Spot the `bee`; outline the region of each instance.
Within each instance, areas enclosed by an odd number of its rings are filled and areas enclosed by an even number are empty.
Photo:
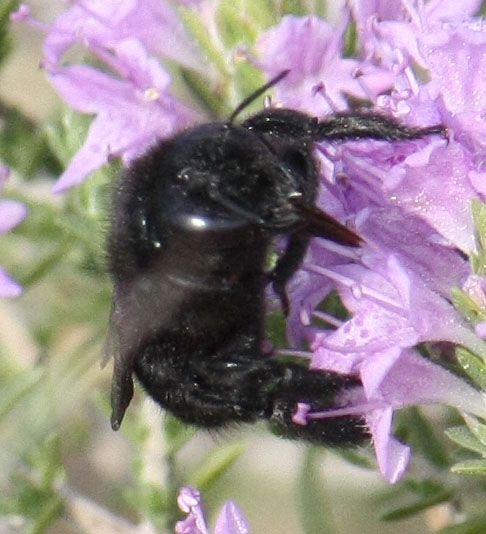
[[[205,429],[265,420],[277,435],[326,445],[346,446],[361,442],[368,435],[363,420],[357,416],[343,416],[312,421],[302,427],[291,420],[298,402],[308,403],[313,410],[335,408],[338,395],[358,386],[357,379],[332,373],[311,371],[303,365],[266,354],[262,348],[265,337],[265,288],[270,282],[286,314],[289,308],[285,286],[301,265],[311,238],[322,237],[352,247],[360,246],[360,237],[315,205],[320,176],[313,153],[315,142],[357,139],[409,140],[444,131],[441,126],[418,129],[406,127],[389,118],[371,113],[334,114],[322,120],[292,109],[266,108],[237,124],[234,119],[249,104],[282,79],[289,71],[284,71],[247,98],[236,109],[228,120],[195,126],[168,139],[161,140],[138,159],[121,175],[113,194],[111,225],[107,247],[114,292],[110,327],[114,358],[112,387],[112,428],[118,430],[133,394],[133,374],[151,398],[182,421]],[[266,272],[267,259],[277,237],[286,237],[286,244],[271,272]]]

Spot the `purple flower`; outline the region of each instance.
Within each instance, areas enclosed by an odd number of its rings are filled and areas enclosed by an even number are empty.
[[[91,173],[115,157],[122,157],[126,164],[159,138],[168,136],[187,125],[195,122],[200,116],[198,112],[187,107],[169,93],[171,77],[156,57],[151,55],[151,50],[160,53],[173,51],[171,58],[193,66],[189,59],[201,66],[202,62],[184,52],[179,46],[179,41],[187,41],[187,36],[178,34],[180,23],[173,22],[176,16],[165,2],[147,0],[139,1],[111,2],[92,1],[79,2],[59,17],[51,27],[45,27],[30,17],[29,9],[23,4],[12,18],[25,20],[38,27],[47,28],[48,33],[44,46],[44,66],[53,85],[70,106],[83,113],[96,115],[84,143],[54,186],[54,192],[62,192],[80,183]],[[114,74],[110,74],[86,65],[60,65],[62,54],[79,42],[99,58]]]
[[[200,492],[194,488],[188,487],[183,487],[180,491],[177,501],[180,509],[189,515],[184,520],[177,523],[175,529],[176,534],[209,534],[209,532],[202,507],[201,502]],[[214,532],[216,534],[248,534],[250,530],[248,525],[237,505],[231,501],[227,501],[224,505],[216,521]]]
[[[92,50],[114,49],[120,41],[127,39],[137,39],[151,53],[166,57],[183,65],[205,73],[208,64],[195,45],[176,12],[166,0],[76,0],[73,5],[59,16],[50,28],[44,44],[45,63],[48,70],[59,65],[62,57],[72,46],[78,43]],[[30,15],[29,9],[25,4],[21,4],[18,11],[13,15],[15,19],[29,19]]]
[[[344,18],[339,28],[335,29],[325,21],[316,17],[303,17],[285,16],[279,25],[264,33],[257,42],[257,49],[260,55],[260,65],[270,79],[286,68],[291,69],[289,75],[276,86],[275,90],[278,100],[282,100],[288,107],[300,109],[317,116],[347,107],[345,95],[351,95],[357,98],[367,98],[368,94],[363,88],[365,84],[369,90],[377,94],[390,89],[393,79],[392,75],[384,69],[371,65],[359,80],[353,75],[360,65],[356,59],[342,58],[343,36],[348,20]]]
[[[27,216],[27,209],[21,202],[10,200],[0,200],[0,234],[7,233],[20,223]],[[22,287],[8,276],[4,270],[0,266],[0,297],[18,297],[22,292]],[[8,168],[4,166],[0,166],[0,193],[3,188],[8,178],[9,174]]]
[[[80,65],[67,66],[50,73],[51,82],[58,91],[73,108],[84,113],[96,114],[82,148],[76,154],[54,187],[54,192],[61,192],[83,181],[88,174],[105,164],[113,157],[120,156],[127,163],[160,137],[167,137],[186,124],[193,122],[197,115],[186,108],[168,93],[170,78],[168,74],[156,60],[148,56],[140,43],[135,40],[127,39],[117,44],[112,59],[119,72],[124,72],[125,80],[121,80],[91,67]]]
[[[412,125],[448,124],[449,140],[433,137],[411,143],[392,144],[368,141],[321,145],[319,154],[323,179],[319,204],[326,211],[356,229],[365,242],[359,252],[315,239],[301,271],[290,284],[292,307],[288,325],[289,337],[294,344],[308,338],[312,349],[311,368],[359,376],[362,386],[336,402],[337,409],[312,414],[305,405],[300,405],[294,420],[301,425],[307,418],[354,414],[364,414],[372,434],[381,472],[392,483],[403,475],[411,451],[391,436],[392,411],[414,404],[442,403],[485,417],[486,407],[483,396],[460,379],[419,355],[414,348],[422,342],[449,342],[486,357],[486,345],[481,338],[482,327],[468,323],[451,304],[451,289],[465,287],[473,272],[464,256],[477,251],[470,202],[485,191],[483,113],[486,91],[469,71],[482,72],[486,49],[486,33],[481,22],[450,22],[450,18],[457,15],[450,4],[442,16],[437,2],[428,3],[425,13],[415,12],[409,3],[376,3],[375,10],[368,11],[368,2],[355,2],[354,11],[363,41],[363,59],[356,62],[354,74],[338,67],[343,60],[336,54],[332,60],[337,78],[330,74],[323,81],[330,109],[343,107],[340,91],[351,92],[349,83],[358,83],[379,110]],[[314,102],[318,77],[323,75],[327,43],[338,39],[321,40],[316,51],[315,26],[313,19],[289,17],[262,37],[260,50],[267,55],[262,63],[274,73],[285,67],[300,72],[292,87],[281,85],[278,95],[282,104],[307,110],[322,110],[322,104]],[[315,309],[332,290],[337,291],[351,318],[343,322]],[[391,80],[391,93],[376,96],[362,73],[380,73],[380,80]],[[292,58],[284,44],[291,27],[308,29],[294,32],[291,50],[299,51],[305,60],[313,50],[314,63],[300,61],[297,51]],[[418,59],[431,78],[427,84],[421,83],[412,70],[412,62]],[[333,327],[319,328],[312,319],[322,319]],[[474,10],[476,4],[468,3],[467,9]],[[382,15],[383,23],[375,15]]]

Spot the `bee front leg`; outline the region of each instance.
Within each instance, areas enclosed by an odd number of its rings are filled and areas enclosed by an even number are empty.
[[[270,280],[272,284],[272,288],[279,299],[285,316],[288,316],[290,307],[289,301],[286,290],[286,285],[291,278],[300,267],[307,250],[310,239],[309,233],[294,233],[289,238],[286,248],[269,275]]]

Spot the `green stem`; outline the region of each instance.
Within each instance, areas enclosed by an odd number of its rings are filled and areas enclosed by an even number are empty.
[[[302,529],[305,534],[333,534],[338,532],[334,523],[330,498],[323,481],[319,476],[319,469],[324,457],[322,450],[316,447],[309,447],[304,457],[302,468],[297,485],[297,490],[299,497],[298,509],[300,513]]]

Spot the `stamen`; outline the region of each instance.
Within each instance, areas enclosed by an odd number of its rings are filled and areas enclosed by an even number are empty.
[[[283,356],[292,356],[309,360],[313,357],[313,353],[308,351],[295,350],[291,349],[278,349],[275,353],[276,355]]]
[[[357,282],[351,278],[326,268],[312,264],[306,263],[301,267],[310,272],[316,273],[326,277],[348,288],[352,291],[358,287],[361,295],[369,298],[396,313],[404,317],[408,317],[407,311],[400,303],[373,289],[362,284],[357,284]]]
[[[333,316],[324,312],[315,310],[317,311],[313,311],[312,315],[316,318],[326,322],[337,328],[341,327],[344,323],[344,322]]]
[[[375,102],[375,97],[370,91],[366,84],[364,83],[363,72],[361,69],[357,68],[352,73],[353,78],[357,81],[366,97],[366,99],[370,101],[371,102]]]
[[[325,85],[323,81],[320,81],[318,84],[312,87],[312,95],[314,96],[318,94],[322,97],[330,109],[332,113],[337,113],[339,110],[334,102],[327,93]]]
[[[29,6],[25,4],[20,4],[18,9],[10,14],[10,20],[16,22],[25,22],[32,27],[40,30],[44,32],[48,32],[50,30],[51,26],[31,17],[31,10]]]
[[[353,249],[348,246],[341,245],[332,241],[328,240],[324,238],[313,240],[313,244],[323,249],[331,251],[336,253],[340,255],[351,259],[357,261],[359,260],[361,255],[358,249]]]
[[[418,27],[416,28],[422,29],[422,21],[418,11],[415,8],[410,2],[409,0],[401,0],[401,2],[404,8],[409,15],[413,24],[414,24]]]
[[[395,53],[397,62],[395,66],[397,70],[397,74],[400,73],[403,75],[409,87],[412,94],[417,95],[419,91],[419,85],[411,67],[409,59],[405,57],[402,51],[396,48]],[[408,98],[408,96],[404,95],[400,98]]]
[[[319,412],[309,412],[307,415],[307,419],[322,419],[353,415],[363,415],[377,409],[381,409],[387,406],[385,403],[378,401],[370,402],[357,405],[358,406],[351,406],[338,409],[331,410]]]

